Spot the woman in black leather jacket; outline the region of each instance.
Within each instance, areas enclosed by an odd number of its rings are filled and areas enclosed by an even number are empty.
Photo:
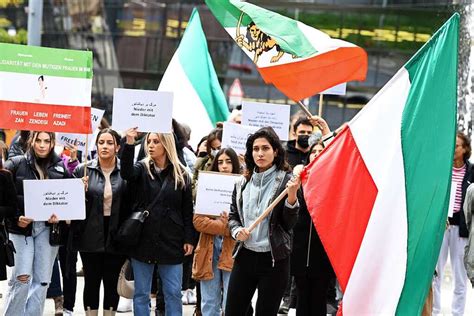
[[[229,226],[232,237],[238,241],[234,252],[235,260],[233,269],[230,277],[225,314],[227,316],[246,314],[256,289],[258,289],[258,296],[256,308],[256,316],[276,315],[289,277],[292,229],[297,220],[299,207],[297,193],[300,182],[298,178],[293,179],[288,167],[285,157],[285,153],[275,132],[270,128],[262,128],[249,137],[246,143],[245,161],[247,168],[246,173],[236,185],[233,194],[229,222]],[[247,229],[267,207],[284,189],[288,187],[288,196],[278,203],[271,213],[251,232]]]
[[[14,181],[17,194],[18,210],[14,220],[8,222],[8,226],[10,233],[10,238],[13,242],[16,249],[15,258],[15,264],[9,284],[9,292],[4,312],[5,315],[42,315],[47,291],[51,278],[54,261],[58,252],[58,246],[51,246],[49,242],[50,228],[48,223],[58,223],[59,218],[53,213],[48,221],[35,221],[24,216],[24,205],[23,180],[50,179],[60,179],[69,178],[70,176],[61,159],[54,153],[55,139],[55,134],[51,132],[31,132],[28,141],[28,149],[25,155],[13,157],[5,162],[5,168],[11,171]]]
[[[125,256],[121,254],[117,246],[114,242],[114,237],[121,222],[121,211],[126,205],[126,181],[120,176],[120,163],[116,155],[119,149],[120,137],[118,133],[107,127],[99,132],[96,142],[98,158],[91,160],[86,165],[82,164],[75,169],[74,176],[78,178],[83,178],[86,186],[86,218],[82,221],[73,222],[72,228],[73,236],[73,249],[80,251],[84,273],[84,290],[83,294],[84,308],[87,315],[97,315],[99,307],[100,289],[101,282],[104,282],[104,292],[103,305],[104,315],[111,315],[116,311],[119,299],[117,291],[117,283],[121,268],[125,260]],[[84,168],[87,168],[87,176],[84,177]]]

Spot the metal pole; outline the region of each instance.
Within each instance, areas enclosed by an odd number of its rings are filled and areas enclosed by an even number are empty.
[[[41,46],[41,35],[42,27],[43,5],[43,0],[29,0],[28,9],[28,26],[27,24],[28,32],[28,45],[37,46]]]

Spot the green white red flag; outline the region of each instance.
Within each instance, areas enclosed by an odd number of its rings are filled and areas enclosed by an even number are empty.
[[[316,94],[341,83],[354,80],[365,81],[367,70],[367,54],[362,48],[345,41],[330,38],[327,34],[302,23],[249,3],[236,0],[206,0],[206,4],[219,22],[249,57],[253,60],[265,82],[273,85],[292,100],[298,101]]]
[[[312,164],[303,173],[303,186],[308,209],[344,292],[342,308],[338,312],[347,315],[420,315],[434,272],[443,236],[448,208],[456,130],[457,88],[457,63],[459,15],[455,14],[411,59],[358,114]]]
[[[46,131],[72,133],[91,133],[91,107],[92,71],[92,52],[58,49],[31,46],[7,44],[1,43],[0,48],[0,127],[9,129]]]

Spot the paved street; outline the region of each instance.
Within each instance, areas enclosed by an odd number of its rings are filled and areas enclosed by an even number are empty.
[[[442,315],[450,315],[450,308],[452,296],[453,282],[450,266],[448,262],[443,282],[442,293]],[[82,294],[84,283],[83,278],[79,276],[78,281],[76,304],[74,315],[84,315],[82,300]],[[465,315],[474,315],[474,291],[469,285],[468,288],[467,301],[466,306]],[[0,292],[3,294],[0,302],[2,312],[7,291],[7,281],[0,282]],[[46,303],[44,315],[54,315],[54,300],[48,299]],[[184,307],[184,316],[191,316],[194,310],[194,306],[189,305]],[[132,315],[134,313],[119,313],[118,315]],[[290,310],[289,316],[295,315],[294,310]],[[78,268],[80,268],[80,263],[78,263]]]

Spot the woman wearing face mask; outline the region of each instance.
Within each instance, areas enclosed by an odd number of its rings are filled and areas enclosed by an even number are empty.
[[[222,128],[217,128],[212,130],[207,137],[206,144],[206,152],[204,156],[200,156],[198,157],[194,166],[193,181],[193,193],[195,193],[196,182],[198,178],[198,173],[203,170],[205,171],[209,171],[212,165],[215,156],[221,147],[222,137],[222,132],[223,132]]]
[[[232,237],[238,241],[234,254],[235,260],[229,283],[225,313],[226,316],[239,315],[245,315],[256,289],[258,289],[258,297],[256,307],[256,316],[271,315],[276,315],[289,277],[292,227],[296,224],[299,208],[297,193],[300,183],[299,178],[293,178],[285,159],[285,153],[275,132],[270,128],[262,128],[250,136],[246,143],[245,159],[247,167],[246,174],[235,184],[229,218],[229,226]],[[251,233],[247,229],[284,189],[288,187],[288,195],[276,205],[272,212]]]
[[[120,135],[109,127],[99,131],[96,142],[98,158],[88,161],[87,166],[83,164],[76,168],[74,176],[78,178],[83,178],[86,189],[86,218],[82,221],[73,222],[72,226],[73,236],[73,249],[80,251],[84,274],[84,286],[83,299],[86,315],[97,315],[99,307],[100,286],[103,281],[104,286],[103,310],[105,315],[113,315],[117,308],[119,297],[117,293],[117,283],[120,271],[125,259],[120,250],[114,242],[114,236],[121,224],[120,212],[126,207],[126,183],[120,175],[120,163],[116,155],[119,149]],[[84,168],[87,168],[87,176],[84,177]]]
[[[17,201],[19,202],[18,217],[9,223],[10,238],[13,242],[16,249],[15,258],[15,264],[9,284],[9,291],[3,315],[42,315],[47,291],[51,278],[53,265],[58,251],[59,246],[51,246],[49,242],[50,228],[48,223],[58,223],[59,218],[53,213],[47,222],[34,220],[24,216],[24,209],[23,180],[50,179],[61,179],[68,178],[69,174],[60,158],[54,153],[55,139],[55,134],[50,132],[31,132],[28,142],[28,149],[25,155],[14,157],[5,162],[5,168],[11,171],[14,180],[17,193]]]
[[[162,283],[166,308],[166,315],[182,315],[181,291],[182,275],[182,264],[184,256],[192,254],[195,230],[192,223],[193,209],[190,181],[184,167],[179,161],[176,151],[173,133],[148,133],[145,138],[147,157],[133,165],[134,147],[134,140],[137,132],[137,128],[127,130],[126,137],[127,141],[122,154],[121,169],[122,178],[127,180],[129,187],[134,189],[132,210],[149,210],[149,215],[145,220],[139,243],[128,253],[132,258],[132,265],[135,280],[134,307],[135,315],[149,315],[150,292],[154,267],[157,265],[159,275]]]
[[[201,311],[203,316],[220,316],[225,309],[227,293],[228,283],[233,264],[232,251],[235,244],[234,240],[231,238],[228,226],[228,216],[224,211],[219,218],[213,218],[203,215],[194,215],[193,223],[197,231],[201,233],[195,253],[193,265],[193,279],[200,281],[201,301]],[[212,164],[211,171],[226,173],[240,174],[239,158],[233,149],[229,148],[223,148],[217,154]]]
[[[327,314],[326,305],[327,291],[330,279],[335,276],[331,265],[311,219],[303,196],[299,199],[300,205],[300,210],[297,223],[293,229],[294,234],[293,243],[293,249],[291,255],[291,274],[295,279],[297,294],[296,316],[319,315],[324,316]],[[323,143],[321,141],[311,146],[307,156],[307,164],[313,161],[321,152],[324,148]]]

